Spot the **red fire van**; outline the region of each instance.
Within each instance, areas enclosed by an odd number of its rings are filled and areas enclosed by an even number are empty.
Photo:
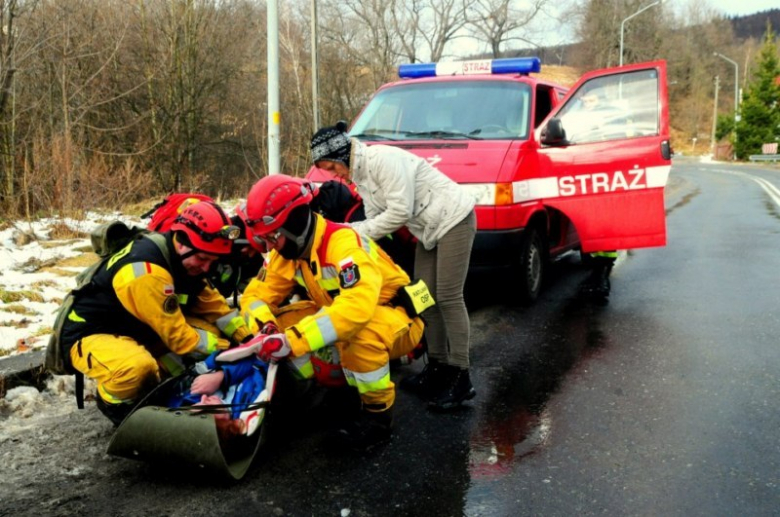
[[[520,297],[534,301],[541,288],[547,262],[568,251],[579,249],[583,252],[661,246],[666,244],[665,214],[663,194],[671,166],[665,61],[658,61],[588,72],[570,90],[533,75],[542,67],[538,58],[515,58],[494,60],[402,65],[399,69],[400,80],[380,87],[351,125],[349,135],[367,143],[399,146],[425,159],[475,195],[478,230],[471,258],[471,268],[500,268]],[[316,182],[330,179],[329,173],[312,167],[308,177]]]

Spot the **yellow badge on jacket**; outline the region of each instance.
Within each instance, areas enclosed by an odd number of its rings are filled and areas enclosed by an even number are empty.
[[[353,262],[353,260],[351,256],[339,262],[339,282],[342,289],[350,288],[356,285],[360,279],[359,266]]]

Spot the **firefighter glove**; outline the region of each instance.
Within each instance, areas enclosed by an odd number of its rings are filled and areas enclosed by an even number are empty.
[[[262,336],[262,344],[260,349],[257,354],[260,359],[266,362],[277,361],[286,357],[291,353],[291,348],[289,340],[283,332],[266,336]]]

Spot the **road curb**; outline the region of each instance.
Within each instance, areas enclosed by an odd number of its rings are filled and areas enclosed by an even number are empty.
[[[45,350],[41,349],[7,357],[0,359],[0,398],[4,398],[7,391],[19,386],[40,386],[49,375],[44,366]]]

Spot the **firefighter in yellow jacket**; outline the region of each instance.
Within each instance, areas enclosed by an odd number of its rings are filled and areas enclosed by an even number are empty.
[[[264,270],[247,287],[241,300],[242,314],[253,324],[277,323],[283,332],[254,339],[261,358],[277,360],[288,356],[300,375],[310,378],[314,373],[310,360],[312,353],[331,347],[338,355],[348,384],[358,390],[362,403],[362,409],[358,418],[345,424],[338,432],[348,446],[362,450],[390,439],[395,388],[390,378],[389,360],[408,354],[419,342],[424,328],[421,318],[409,316],[406,310],[394,302],[399,290],[410,283],[408,275],[371,240],[363,237],[348,226],[328,221],[310,209],[314,188],[308,181],[278,174],[264,177],[252,187],[248,197],[245,212],[241,211],[251,241],[270,250]],[[297,285],[304,288],[310,300],[279,308]]]
[[[62,329],[62,342],[70,348],[69,357],[73,368],[97,381],[97,403],[100,410],[117,425],[127,416],[146,391],[160,381],[161,373],[176,374],[182,370],[185,357],[198,360],[217,350],[229,348],[228,336],[238,343],[251,337],[250,331],[236,310],[231,309],[222,295],[207,283],[206,274],[219,256],[228,254],[239,229],[231,225],[223,210],[214,203],[203,201],[187,207],[164,236],[164,242],[146,238],[136,239],[105,262],[96,273],[89,287],[78,294]]]

